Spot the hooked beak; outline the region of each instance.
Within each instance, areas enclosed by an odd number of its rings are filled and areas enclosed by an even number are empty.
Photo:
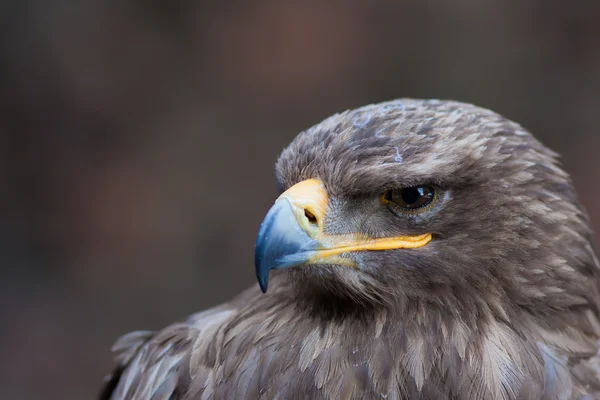
[[[355,261],[339,256],[344,253],[360,251],[369,251],[418,248],[424,246],[431,241],[432,237],[430,233],[413,236],[401,236],[385,238],[371,238],[358,233],[335,235],[324,233],[324,224],[328,202],[327,193],[321,181],[314,179],[309,179],[296,184],[281,195],[269,211],[261,224],[255,248],[255,265],[258,282],[262,291],[267,291],[270,270],[288,268],[306,264],[332,264],[356,267]]]

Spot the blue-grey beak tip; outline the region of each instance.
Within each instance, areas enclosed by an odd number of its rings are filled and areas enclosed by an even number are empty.
[[[258,277],[259,286],[262,292],[265,293],[267,292],[268,286],[268,274],[265,274],[265,275]]]
[[[308,260],[310,256],[317,247],[317,243],[306,234],[299,225],[288,200],[282,199],[274,204],[265,217],[260,227],[255,248],[255,266],[258,283],[264,294],[267,290],[270,270],[292,267],[303,263]]]
[[[260,287],[263,293],[266,293],[268,286],[269,273],[270,269],[263,261],[265,249],[264,250],[265,244],[261,239],[260,232],[259,234],[255,251],[255,266],[257,279]]]

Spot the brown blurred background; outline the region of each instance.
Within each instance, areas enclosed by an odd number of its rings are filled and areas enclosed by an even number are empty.
[[[92,399],[113,364],[109,348],[116,337],[133,329],[154,329],[227,299],[254,282],[253,247],[258,226],[275,195],[272,167],[280,151],[297,133],[336,111],[404,96],[458,99],[491,108],[523,124],[560,154],[596,224],[600,229],[600,161],[596,158],[600,144],[600,2],[536,0],[372,1],[360,0],[304,2],[145,0],[3,0],[0,4],[0,263],[0,355],[0,386],[3,399]]]

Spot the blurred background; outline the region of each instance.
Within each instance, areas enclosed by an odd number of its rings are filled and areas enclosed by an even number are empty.
[[[4,0],[0,2],[0,302],[0,385],[3,399],[92,399],[114,363],[108,348],[119,335],[135,329],[156,329],[196,311],[224,301],[254,283],[253,248],[258,226],[276,194],[273,167],[279,153],[297,133],[337,111],[404,96],[463,100],[490,108],[522,124],[562,155],[596,227],[600,229],[600,128],[600,2],[536,0],[372,1],[233,1],[214,2],[175,0]]]

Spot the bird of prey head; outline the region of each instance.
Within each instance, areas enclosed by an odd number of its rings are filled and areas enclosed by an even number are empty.
[[[154,333],[130,333],[116,344],[119,366],[107,383],[102,399],[264,399],[279,398],[435,400],[589,400],[600,397],[600,359],[597,341],[600,337],[600,271],[590,226],[569,179],[554,154],[519,125],[485,109],[458,102],[403,99],[340,113],[299,134],[280,156],[275,169],[281,193],[261,224],[256,245],[255,268],[262,294],[254,287],[231,301]]]
[[[461,103],[404,99],[365,107],[333,116],[297,136],[281,155],[276,166],[277,179],[282,193],[262,224],[256,247],[256,271],[261,288],[266,291],[270,269],[288,269],[298,295],[306,300],[320,296],[331,301],[318,304],[338,304],[339,299],[359,304],[387,307],[400,312],[415,302],[443,307],[449,314],[477,316],[488,312],[507,320],[522,307],[537,315],[560,318],[559,313],[582,304],[598,304],[597,264],[592,247],[592,232],[567,175],[557,163],[555,155],[520,126],[490,111]]]

